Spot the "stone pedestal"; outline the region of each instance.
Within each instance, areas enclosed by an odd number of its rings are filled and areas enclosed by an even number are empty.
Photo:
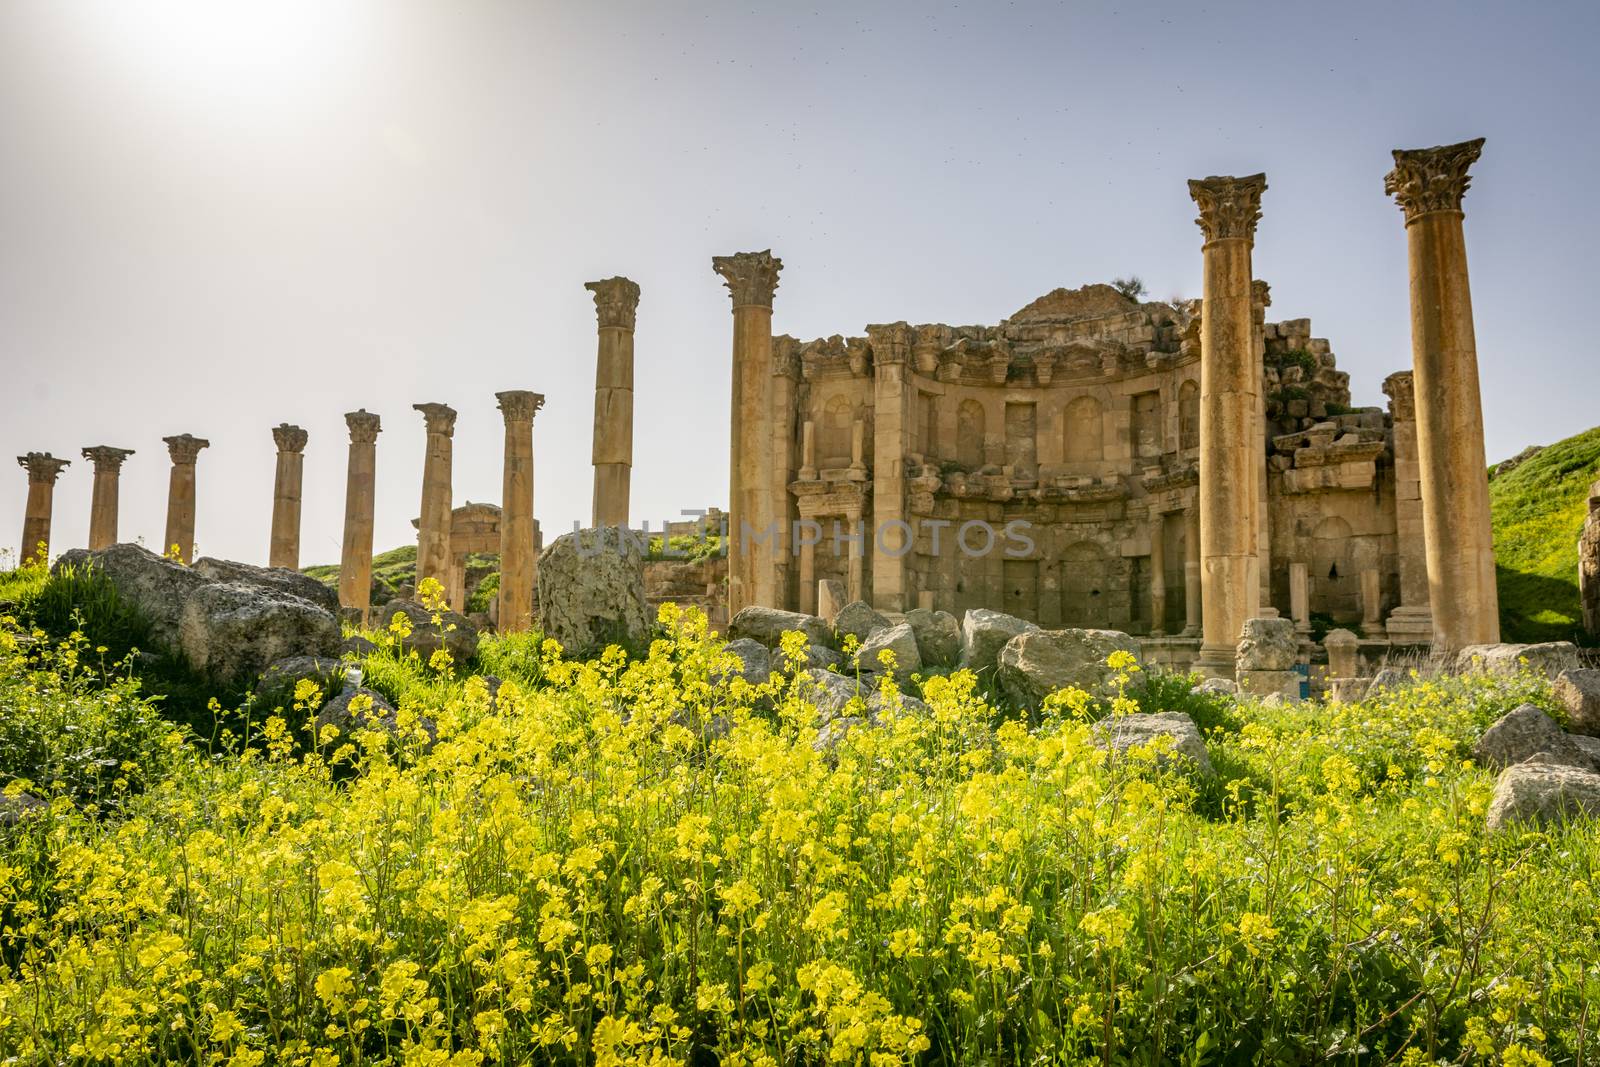
[[[277,451],[269,557],[269,566],[298,570],[302,502],[303,452],[308,440],[308,434],[303,428],[282,423],[272,431]]]
[[[1383,382],[1383,391],[1389,396],[1393,436],[1397,556],[1400,602],[1389,615],[1386,629],[1391,642],[1406,645],[1428,645],[1433,640],[1433,622],[1430,608],[1420,476],[1413,372],[1403,371],[1391,375]]]
[[[1244,178],[1214,177],[1188,183],[1201,212],[1197,221],[1204,234],[1204,300],[1201,328],[1201,385],[1199,483],[1203,642],[1196,669],[1209,676],[1233,677],[1234,651],[1246,620],[1256,614],[1260,605],[1258,541],[1259,521],[1257,398],[1261,383],[1255,352],[1252,306],[1251,249],[1266,179],[1260,174]]]
[[[1329,677],[1335,679],[1356,678],[1359,674],[1359,640],[1354,633],[1345,629],[1334,629],[1326,635],[1323,642],[1328,658],[1328,669]]]
[[[497,619],[500,632],[523,632],[531,627],[534,613],[534,597],[537,580],[533,510],[534,500],[533,420],[544,401],[543,395],[527,391],[507,391],[496,394],[505,425],[503,488],[500,527],[500,574]],[[626,490],[624,482],[623,517],[612,525],[626,525]]]
[[[1244,624],[1240,640],[1235,649],[1235,667],[1240,692],[1259,697],[1278,695],[1287,700],[1299,701],[1301,676],[1294,668],[1299,660],[1299,642],[1291,621],[1274,616],[1249,618]]]
[[[196,463],[199,451],[209,446],[209,441],[185,434],[164,438],[172,464],[169,482],[169,492],[162,554],[174,554],[179,561],[187,564],[193,560],[196,507]]]
[[[769,484],[774,466],[773,406],[772,305],[782,262],[768,251],[713,257],[712,265],[730,290],[733,316],[732,389],[730,449],[730,497],[728,546],[730,618],[747,605],[777,606],[776,557],[783,546],[783,536],[775,517],[782,513],[775,495],[788,489]]]
[[[629,516],[633,431],[633,372],[636,313],[640,295],[639,285],[621,276],[585,284],[594,297],[598,322],[598,345],[592,449],[594,472],[592,520],[593,526],[626,526]]]
[[[374,530],[376,436],[381,432],[381,417],[361,409],[344,415],[350,437],[345,516],[340,568],[339,597],[341,607],[357,614],[364,622],[370,613],[371,580]]]
[[[1482,152],[1480,139],[1456,145],[1394,152],[1395,167],[1385,178],[1385,190],[1396,198],[1405,215],[1408,249],[1419,468],[1430,600],[1437,644],[1448,650],[1500,640],[1479,380],[1461,206],[1470,179],[1467,170]]]
[[[450,531],[452,520],[453,434],[457,413],[447,405],[438,403],[413,404],[414,409],[423,414],[426,426],[426,447],[421,500],[416,580],[419,597],[423,580],[433,578],[440,584],[442,593],[447,594],[451,583]]]
[[[127,457],[134,454],[134,450],[103,446],[82,448],[82,456],[92,462],[94,471],[88,545],[89,551],[98,551],[118,542],[120,471]]]
[[[21,562],[48,562],[53,510],[53,489],[61,471],[71,464],[69,460],[54,457],[48,452],[31,452],[17,458],[18,462],[28,473],[28,492],[19,555]]]

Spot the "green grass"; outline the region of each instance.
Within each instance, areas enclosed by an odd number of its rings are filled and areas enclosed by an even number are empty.
[[[1503,639],[1510,641],[1588,640],[1582,632],[1577,576],[1577,542],[1585,519],[1589,486],[1600,474],[1600,430],[1600,426],[1545,448],[1498,478],[1491,469],[1490,489]]]
[[[411,583],[415,578],[417,551],[416,544],[408,544],[374,555],[372,571],[374,578],[380,579],[392,587]],[[302,572],[331,586],[338,584],[339,564],[324,564],[304,568]]]

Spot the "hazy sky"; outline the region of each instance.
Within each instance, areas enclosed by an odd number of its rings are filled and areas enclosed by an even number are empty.
[[[121,537],[160,543],[169,464],[160,437],[189,431],[212,441],[199,463],[198,552],[261,562],[267,554],[275,423],[307,427],[303,562],[338,560],[347,441],[341,413],[363,406],[380,414],[377,548],[412,540],[425,442],[418,400],[457,407],[455,500],[499,501],[503,429],[493,392],[526,387],[548,396],[535,425],[536,511],[549,538],[588,516],[596,316],[583,282],[621,273],[643,286],[636,342],[634,520],[727,502],[730,304],[709,257],[770,247],[785,261],[773,324],[801,338],[859,332],[868,321],[994,323],[1048,290],[1137,272],[1156,297],[1199,295],[1200,238],[1184,179],[1219,173],[1268,173],[1254,271],[1273,285],[1272,319],[1310,317],[1352,376],[1355,403],[1382,403],[1381,378],[1410,364],[1402,215],[1381,189],[1391,150],[1488,137],[1465,207],[1490,459],[1600,423],[1594,303],[1600,4],[1353,3],[740,3],[331,0],[5,0],[0,6],[0,448],[12,473],[0,498],[0,546],[19,538],[26,478],[8,457],[39,449],[74,459],[56,487],[55,550],[84,543],[92,478],[82,445],[135,447],[123,475]]]

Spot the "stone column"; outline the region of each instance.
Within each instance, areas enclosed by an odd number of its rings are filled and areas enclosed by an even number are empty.
[[[457,412],[446,404],[425,403],[412,406],[424,415],[426,426],[426,446],[420,515],[416,581],[419,598],[422,582],[431,576],[447,593],[451,579],[451,554],[453,433]]]
[[[598,345],[592,449],[593,473],[592,526],[627,526],[629,510],[633,433],[633,388],[634,336],[640,287],[631,280],[620,276],[585,284],[594,297],[598,322]]]
[[[1150,559],[1151,635],[1156,636],[1164,635],[1167,604],[1167,593],[1165,575],[1165,514],[1157,512],[1152,514],[1150,525]]]
[[[278,450],[277,454],[268,566],[298,570],[302,499],[303,451],[309,438],[305,429],[284,423],[274,428],[272,434]]]
[[[134,450],[103,446],[82,448],[82,455],[93,463],[94,471],[88,548],[93,552],[117,543],[119,503],[120,470],[127,457],[134,454]]]
[[[532,627],[536,573],[533,512],[534,498],[533,421],[544,402],[544,395],[528,391],[508,391],[495,394],[505,423],[503,486],[500,531],[500,582],[498,592],[498,628],[502,633],[522,632]],[[600,519],[601,465],[596,461],[596,524],[627,525],[627,464],[622,464],[620,518]],[[597,396],[597,432],[600,413]],[[602,333],[623,331],[602,329]]]
[[[1499,641],[1500,635],[1480,392],[1461,204],[1470,180],[1467,170],[1479,157],[1483,139],[1422,150],[1394,150],[1395,167],[1385,178],[1385,190],[1396,198],[1405,215],[1408,249],[1419,469],[1431,609],[1436,643],[1447,649]]]
[[[768,251],[713,257],[712,265],[730,290],[733,314],[732,391],[730,449],[730,502],[728,556],[730,617],[749,605],[774,606],[776,599],[776,555],[782,550],[781,531],[771,530],[776,515],[770,478],[774,464],[772,424],[772,303],[782,262]]]
[[[1256,617],[1278,618],[1279,612],[1272,602],[1272,574],[1266,415],[1264,382],[1265,338],[1264,330],[1266,309],[1271,305],[1270,288],[1267,282],[1257,279],[1252,281],[1252,348],[1255,362],[1254,375],[1256,398],[1255,421],[1252,445],[1257,473],[1257,567],[1256,578],[1259,600]]]
[[[1360,584],[1363,610],[1363,630],[1368,639],[1382,639],[1386,636],[1382,620],[1381,604],[1382,596],[1381,574],[1376,568],[1369,568],[1361,571]]]
[[[1310,634],[1308,565],[1303,562],[1292,562],[1288,565],[1291,614],[1297,634],[1303,638]]]
[[[912,605],[906,603],[906,559],[912,534],[906,524],[905,462],[907,418],[907,390],[906,365],[910,349],[910,328],[904,323],[866,327],[872,348],[874,401],[873,426],[872,528],[866,532],[871,556],[872,605],[879,609],[900,613]]]
[[[28,472],[28,492],[19,557],[22,562],[48,562],[53,508],[53,490],[60,472],[71,464],[69,460],[54,457],[48,452],[31,452],[17,458],[18,464]]]
[[[1260,383],[1253,343],[1251,252],[1266,178],[1262,174],[1246,177],[1213,177],[1188,183],[1201,212],[1197,221],[1204,235],[1199,484],[1203,641],[1196,668],[1206,675],[1231,677],[1235,670],[1235,650],[1246,621],[1256,614],[1260,604],[1258,546],[1259,535],[1256,406]]]
[[[187,564],[193,560],[195,520],[196,463],[199,451],[209,446],[209,441],[184,434],[164,438],[172,464],[169,482],[169,493],[164,538],[162,548],[163,555],[175,552],[180,561]]]
[[[1197,502],[1184,512],[1185,528],[1185,625],[1181,635],[1194,638],[1202,633],[1202,572],[1200,546],[1200,530],[1199,507]]]
[[[381,431],[381,416],[360,410],[344,415],[350,437],[345,516],[340,570],[339,599],[342,607],[358,613],[364,623],[370,613],[371,579],[374,527],[376,437]]]
[[[1396,543],[1401,603],[1390,613],[1387,628],[1391,641],[1401,644],[1421,645],[1430,643],[1433,635],[1420,482],[1420,470],[1412,371],[1391,374],[1383,383],[1383,390],[1389,396],[1393,428],[1394,474],[1396,509]]]
[[[772,400],[772,451],[768,485],[772,521],[780,525],[783,539],[774,553],[774,606],[788,610],[796,609],[799,594],[792,540],[798,513],[797,499],[787,489],[797,472],[796,412],[801,373],[796,344],[790,338],[784,338],[783,343],[774,345],[771,388]]]
[[[1583,626],[1591,636],[1600,637],[1600,479],[1589,489],[1588,512],[1579,540],[1579,585]]]

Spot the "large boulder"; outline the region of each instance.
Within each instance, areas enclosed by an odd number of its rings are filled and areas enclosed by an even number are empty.
[[[1477,671],[1508,676],[1526,670],[1544,674],[1553,679],[1566,670],[1576,670],[1582,667],[1576,646],[1570,642],[1560,641],[1532,644],[1515,644],[1507,643],[1464,646],[1457,654],[1457,669],[1462,672]]]
[[[854,636],[858,642],[865,642],[872,634],[890,626],[889,621],[863,601],[854,601],[842,607],[833,619],[833,626],[841,647],[846,636]]]
[[[795,676],[794,691],[801,700],[812,705],[817,709],[819,722],[826,723],[838,717],[857,695],[865,699],[870,691],[853,679],[828,670],[814,668]]]
[[[978,672],[995,670],[1001,651],[1011,639],[1021,634],[1038,631],[1039,627],[1033,623],[999,612],[981,608],[973,608],[966,611],[962,621],[962,647],[959,662],[960,667]]]
[[[1555,697],[1561,702],[1567,713],[1569,721],[1569,728],[1573,733],[1600,737],[1600,669],[1567,669],[1556,678],[1553,689]]]
[[[1505,715],[1484,732],[1473,749],[1473,758],[1479,765],[1496,771],[1515,765],[1535,756],[1542,756],[1548,762],[1594,770],[1594,762],[1585,749],[1578,745],[1547,715],[1532,704],[1523,704]]]
[[[894,676],[902,682],[920,671],[922,666],[918,647],[913,630],[909,624],[902,622],[873,632],[862,645],[857,655],[857,664],[862,672],[881,672],[884,668],[878,656],[886,649],[893,654],[895,665]]]
[[[1245,622],[1241,637],[1236,647],[1236,671],[1241,672],[1292,672],[1298,658],[1299,640],[1292,618],[1252,618]]]
[[[331,725],[339,731],[332,743],[334,749],[350,741],[356,732],[363,729],[377,729],[393,737],[400,734],[399,714],[394,706],[379,693],[366,687],[346,691],[333,698],[319,711],[314,723],[318,744],[324,728]],[[420,715],[415,722],[426,736],[422,747],[430,749],[437,737],[437,724],[430,718]],[[359,712],[352,708],[352,703],[364,696],[371,704]]]
[[[191,570],[213,581],[241,584],[268,591],[286,593],[308,601],[336,615],[340,611],[337,591],[320,581],[298,571],[285,568],[260,567],[244,563],[207,557],[194,560]]]
[[[375,622],[381,628],[390,628],[396,615],[404,615],[409,623],[410,634],[400,639],[401,652],[414,652],[425,664],[437,650],[444,649],[456,664],[464,663],[476,655],[479,632],[465,616],[447,609],[433,610],[412,600],[395,600],[377,611]]]
[[[255,684],[254,694],[259,701],[287,707],[292,704],[294,691],[300,680],[314,681],[324,696],[341,690],[346,674],[345,664],[338,658],[302,655],[272,661],[262,673]]]
[[[960,625],[951,613],[925,608],[915,608],[905,613],[905,622],[910,625],[915,636],[921,660],[925,666],[948,667],[954,666],[959,661],[962,650],[962,634]]]
[[[1125,754],[1131,749],[1151,744],[1161,739],[1170,738],[1171,749],[1158,758],[1158,765],[1168,765],[1175,759],[1186,761],[1206,775],[1214,773],[1205,744],[1196,725],[1188,715],[1178,712],[1142,713],[1114,716],[1096,723],[1093,728],[1097,744],[1119,755]]]
[[[999,654],[997,678],[1003,692],[1019,706],[1036,710],[1051,692],[1069,687],[1082,689],[1099,698],[1110,695],[1110,680],[1114,672],[1105,663],[1114,652],[1125,651],[1137,656],[1139,651],[1138,641],[1119,631],[1091,629],[1035,630],[1022,632],[1009,640]]]
[[[152,637],[168,649],[177,648],[184,604],[193,592],[211,583],[207,578],[182,564],[165,558],[135,544],[122,542],[92,553],[81,549],[67,551],[55,563],[56,572],[68,567],[92,566],[106,576],[117,590],[119,597],[137,610],[150,624]]]
[[[741,677],[751,685],[760,685],[767,681],[771,672],[771,657],[767,648],[754,640],[747,638],[741,638],[728,642],[724,647],[724,651],[736,657],[740,665],[736,671],[726,675],[719,675],[712,679],[714,684],[729,681],[736,677]]]
[[[539,560],[538,589],[542,626],[547,636],[557,641],[570,656],[587,656],[613,644],[640,646],[648,639],[651,619],[645,596],[644,564],[638,539],[615,527],[601,527],[564,534],[543,550]]]
[[[832,638],[831,628],[818,616],[760,606],[748,606],[736,613],[730,622],[728,634],[732,638],[750,638],[769,648],[777,648],[784,632],[797,631],[803,633],[809,644],[829,645]]]
[[[1600,814],[1600,774],[1575,767],[1535,760],[1516,764],[1505,769],[1497,779],[1486,818],[1487,830],[1496,831],[1520,824],[1539,826],[1595,817]]]
[[[221,682],[249,681],[276,660],[305,655],[333,658],[339,656],[342,636],[340,624],[334,614],[297,596],[246,584],[207,582],[191,591],[183,602],[177,646],[191,667]]]

